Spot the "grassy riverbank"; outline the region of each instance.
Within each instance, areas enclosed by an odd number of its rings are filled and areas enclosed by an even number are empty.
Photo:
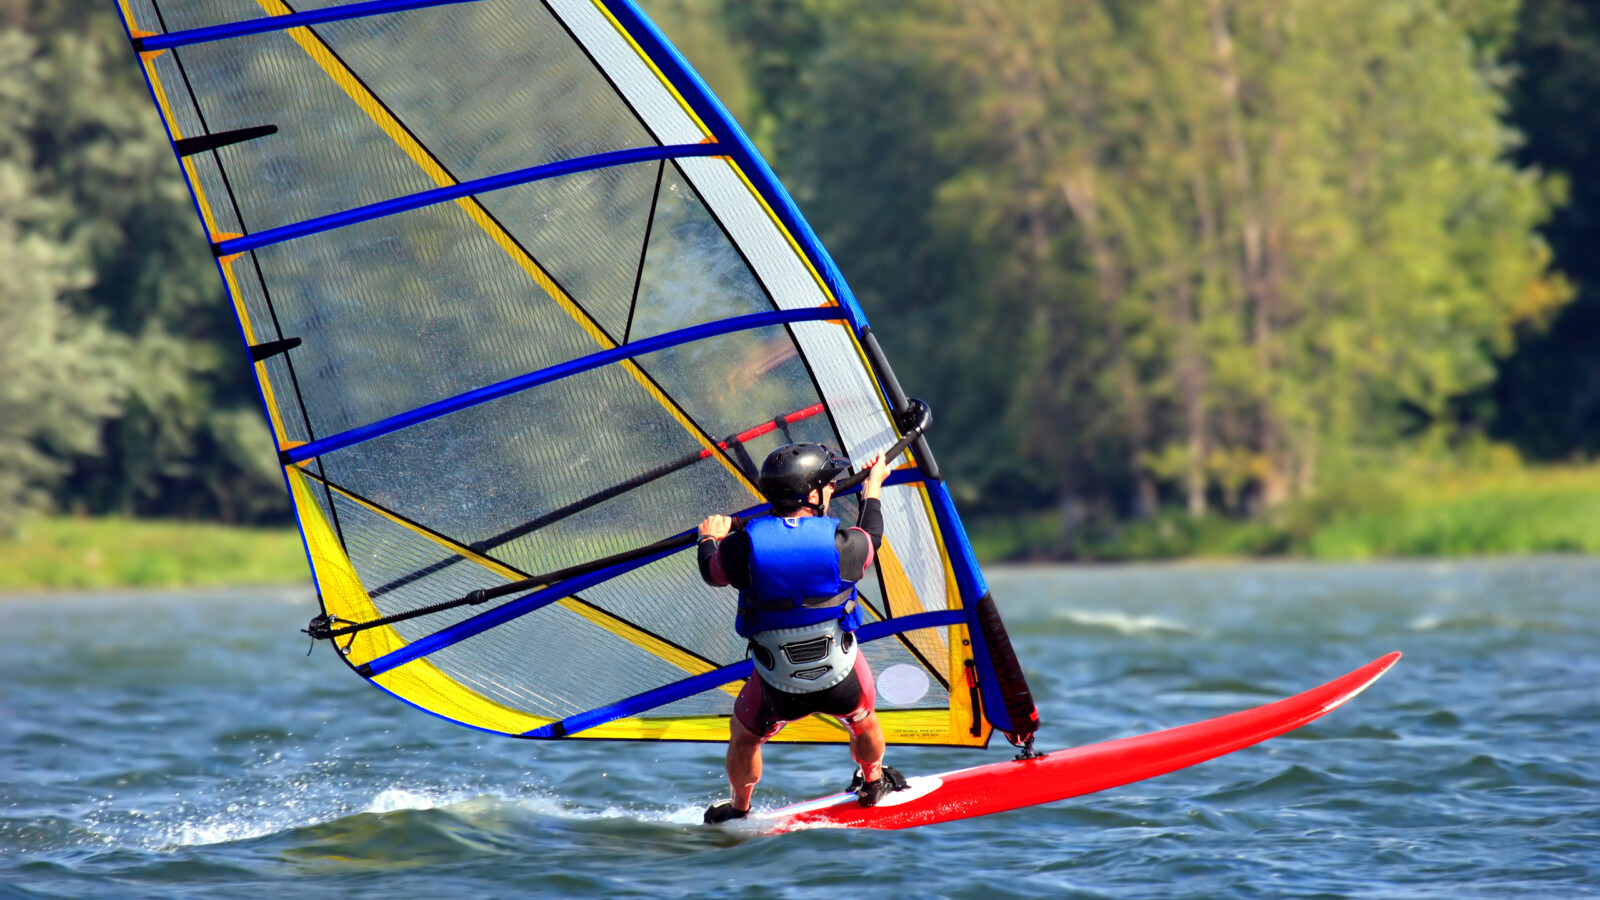
[[[1195,520],[1174,511],[1139,523],[1086,524],[1065,535],[1054,512],[969,522],[975,545],[981,560],[1055,559],[1116,561],[1287,556],[1331,560],[1432,556],[1468,556],[1573,552],[1600,554],[1600,467],[1508,467],[1487,471],[1432,469],[1417,465],[1343,483],[1256,522],[1214,515]],[[40,517],[28,521],[16,538],[0,541],[0,592],[7,591],[307,583],[309,578],[299,537],[293,530],[244,528],[203,523],[105,518]]]
[[[286,584],[309,583],[309,573],[298,534],[291,529],[257,529],[203,523],[107,518],[42,517],[28,520],[15,538],[0,540],[0,591]]]
[[[1600,554],[1600,467],[1505,467],[1478,472],[1419,463],[1343,482],[1255,521],[1213,515],[1195,519],[1171,510],[1149,521],[1132,523],[1087,523],[1067,533],[1058,514],[1048,511],[1009,519],[984,519],[972,523],[973,540],[980,559],[1025,559],[1126,560],[1289,556],[1328,560],[1357,560],[1388,557],[1467,556],[1576,552]]]

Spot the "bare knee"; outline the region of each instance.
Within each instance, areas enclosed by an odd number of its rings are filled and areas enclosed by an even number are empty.
[[[850,743],[853,758],[860,765],[867,780],[875,780],[877,769],[883,758],[885,750],[885,740],[875,714],[872,713],[858,724],[851,738]]]
[[[882,746],[884,742],[883,733],[875,711],[871,711],[862,719],[852,724],[850,741],[853,746],[869,747],[875,745]]]
[[[765,739],[753,732],[735,717],[730,720],[730,734],[729,745],[730,751],[737,751],[743,753],[747,753],[759,750]]]

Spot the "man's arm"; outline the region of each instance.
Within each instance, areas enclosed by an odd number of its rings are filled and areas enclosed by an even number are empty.
[[[712,515],[699,526],[698,563],[701,576],[710,585],[719,587],[730,585],[741,589],[749,586],[749,537],[743,530],[731,533],[732,519],[726,516]]]
[[[869,462],[870,470],[863,487],[858,520],[855,526],[841,529],[835,536],[840,556],[840,575],[846,581],[859,581],[869,571],[877,552],[882,546],[884,523],[881,508],[881,487],[890,472],[886,461],[880,453]]]

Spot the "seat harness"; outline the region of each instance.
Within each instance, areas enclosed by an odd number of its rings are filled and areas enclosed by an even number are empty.
[[[765,684],[788,693],[808,693],[827,689],[844,680],[853,669],[859,652],[853,633],[845,627],[858,603],[855,583],[841,579],[835,535],[840,522],[832,517],[810,516],[791,518],[764,517],[749,523],[751,587],[739,593],[740,632],[749,635],[748,653]]]

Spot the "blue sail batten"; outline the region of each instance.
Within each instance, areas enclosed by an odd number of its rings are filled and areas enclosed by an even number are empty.
[[[554,162],[429,190],[258,232],[214,244],[214,253],[219,256],[229,256],[450,201],[557,177],[636,163],[669,159],[723,155],[726,151],[714,144],[686,144],[627,149]]]
[[[294,28],[466,2],[477,2],[477,0],[370,0],[366,2],[276,16],[272,16],[155,35],[132,38],[135,48],[141,52],[150,52],[285,30]]]
[[[751,676],[753,665],[746,659],[588,711],[524,733],[523,737],[538,739],[565,737],[614,721],[664,706]],[[857,641],[866,643],[912,630],[962,624],[966,614],[960,610],[940,610],[893,618],[867,624],[856,631]]]
[[[288,464],[297,463],[361,443],[459,411],[617,362],[700,340],[747,330],[796,322],[841,319],[840,310],[833,306],[812,309],[782,310],[746,315],[695,326],[632,342],[471,391],[283,451],[280,457]]]
[[[655,554],[605,568],[589,574],[572,578],[536,591],[443,629],[369,662],[364,668],[374,676],[444,649],[573,595],[578,592],[682,551],[681,547],[667,549]]]
[[[617,703],[596,708],[526,732],[521,736],[533,739],[548,739],[569,736],[620,719],[664,706],[751,676],[753,667],[751,661],[747,659],[635,695]]]

